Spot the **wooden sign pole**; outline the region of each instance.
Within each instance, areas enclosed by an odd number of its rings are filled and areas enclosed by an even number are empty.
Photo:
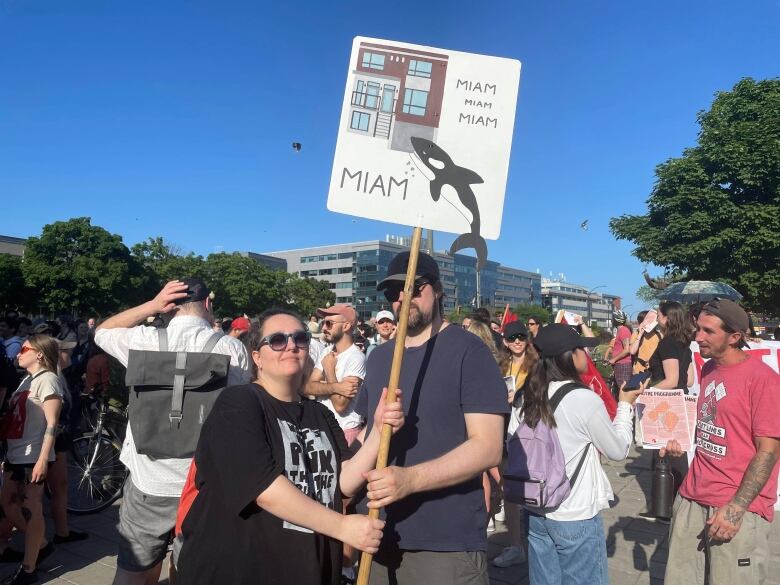
[[[391,403],[395,401],[395,393],[398,387],[404,352],[410,306],[414,288],[416,271],[421,241],[422,227],[415,227],[413,234],[407,271],[404,288],[404,294],[398,317],[398,325],[396,331],[394,353],[388,385],[387,402]],[[382,429],[379,450],[377,458],[376,469],[386,468],[392,434],[392,426],[385,424]],[[373,554],[362,552],[356,585],[368,585]],[[369,518],[375,519],[379,518],[379,508],[371,508],[368,514]]]

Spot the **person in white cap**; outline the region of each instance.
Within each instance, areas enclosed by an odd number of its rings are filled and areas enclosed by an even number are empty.
[[[396,322],[394,314],[388,310],[382,310],[377,313],[375,320],[376,324],[377,335],[374,342],[367,348],[366,356],[370,355],[374,348],[388,341],[394,336],[396,329]]]

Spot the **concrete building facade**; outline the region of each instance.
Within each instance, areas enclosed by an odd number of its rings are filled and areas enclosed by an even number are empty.
[[[585,320],[597,324],[600,328],[611,329],[612,312],[621,307],[621,300],[619,296],[597,291],[601,286],[590,288],[580,285],[560,280],[554,280],[543,278],[541,285],[542,304],[551,311],[553,318],[562,309],[581,315]]]

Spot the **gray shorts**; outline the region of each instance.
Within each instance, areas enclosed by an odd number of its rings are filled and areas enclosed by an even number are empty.
[[[179,498],[148,495],[140,491],[132,482],[132,477],[129,477],[124,487],[123,498],[120,505],[118,530],[120,537],[117,565],[122,569],[131,572],[143,572],[153,567],[164,559],[173,534],[179,502]]]
[[[416,585],[420,584],[431,585],[489,585],[487,554],[483,551],[443,552],[404,550],[389,554],[378,553],[374,558],[370,578],[369,585]]]
[[[746,512],[736,536],[731,541],[712,541],[706,537],[706,521],[714,514],[715,508],[688,500],[678,495],[675,500],[670,532],[669,552],[664,583],[668,585],[732,585],[760,585],[766,579],[770,556],[769,545],[770,523],[760,516],[751,512]]]

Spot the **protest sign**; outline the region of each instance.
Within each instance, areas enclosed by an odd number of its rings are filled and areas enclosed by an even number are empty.
[[[465,248],[475,248],[480,267],[487,257],[485,240],[499,237],[513,131],[520,70],[520,61],[447,50],[386,40],[355,37],[351,54],[328,198],[328,209],[365,218],[461,234],[450,249],[450,254]]]
[[[422,228],[459,234],[449,249],[450,255],[467,248],[476,251],[478,273],[487,260],[487,239],[496,239],[499,235],[508,170],[520,71],[520,61],[458,52],[386,40],[357,37],[353,41],[327,205],[331,211],[415,227],[400,312],[387,398],[394,401],[403,358],[403,351]],[[383,427],[376,469],[386,466],[391,435],[389,424]],[[363,552],[357,584],[367,585],[372,555]],[[368,516],[378,518],[378,509],[371,509]]]
[[[693,443],[693,437],[692,430],[695,425],[695,418],[692,426],[689,421],[689,408],[686,403],[683,390],[664,390],[649,388],[640,395],[636,403],[636,410],[643,438],[643,447],[650,449],[659,449],[666,446],[667,442],[671,440],[677,440],[685,451],[690,450]]]

